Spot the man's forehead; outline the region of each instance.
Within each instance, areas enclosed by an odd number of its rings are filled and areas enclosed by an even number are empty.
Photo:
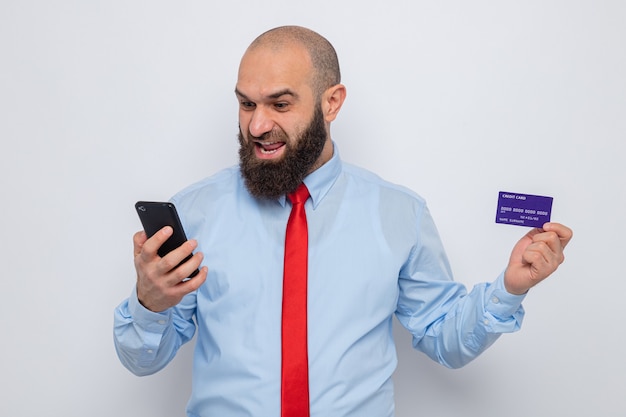
[[[289,94],[295,96],[304,87],[310,88],[313,74],[313,68],[308,53],[301,48],[285,48],[277,49],[258,46],[247,51],[242,59],[239,69],[236,91],[241,95],[247,96],[256,95],[270,98],[279,95]]]
[[[278,47],[270,45],[263,45],[252,47],[247,50],[242,58],[239,71],[241,72],[246,70],[263,68],[279,70],[283,69],[292,71],[297,70],[301,72],[307,71],[311,71],[313,66],[310,55],[306,49],[300,45],[296,44],[291,44]]]

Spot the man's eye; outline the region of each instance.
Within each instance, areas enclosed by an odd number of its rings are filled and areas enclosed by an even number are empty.
[[[280,102],[274,104],[274,107],[279,110],[284,110],[288,107],[288,103]]]
[[[240,101],[240,106],[245,109],[253,109],[255,106],[255,104],[251,102],[243,101],[241,103]]]

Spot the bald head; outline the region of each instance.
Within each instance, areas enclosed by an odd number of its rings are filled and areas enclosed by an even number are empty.
[[[327,89],[341,82],[340,70],[337,55],[335,49],[329,41],[317,33],[307,28],[296,26],[284,26],[272,29],[262,34],[252,42],[247,51],[248,52],[252,51],[258,48],[268,48],[276,52],[283,50],[283,49],[296,46],[301,47],[306,51],[310,58],[313,69],[313,74],[312,87],[316,94],[320,95]]]

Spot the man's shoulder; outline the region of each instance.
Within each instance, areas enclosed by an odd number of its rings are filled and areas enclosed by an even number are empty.
[[[209,198],[213,199],[226,195],[236,193],[240,186],[241,180],[240,171],[238,166],[232,166],[221,170],[210,176],[196,182],[184,188],[178,192],[172,197],[172,201],[176,203],[181,203],[186,200],[195,200],[199,198]]]
[[[402,185],[384,179],[377,174],[369,170],[349,163],[343,162],[343,172],[349,181],[353,182],[356,186],[371,189],[376,189],[380,193],[402,199],[414,200],[421,205],[425,204],[425,200],[418,194],[414,191]]]

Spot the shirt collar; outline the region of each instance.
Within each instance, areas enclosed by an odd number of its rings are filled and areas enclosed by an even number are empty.
[[[310,193],[310,197],[314,210],[316,209],[333,185],[341,172],[341,161],[336,144],[333,141],[333,154],[330,160],[307,176],[303,180]],[[278,200],[283,207],[286,205],[286,196],[282,195]]]

